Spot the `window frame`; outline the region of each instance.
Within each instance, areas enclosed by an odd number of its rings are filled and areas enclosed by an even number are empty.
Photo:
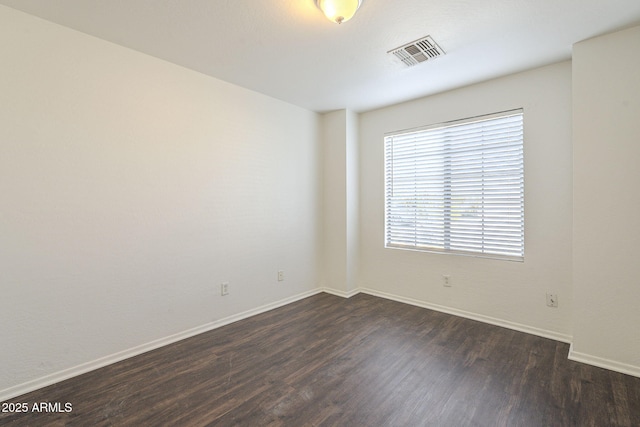
[[[384,139],[384,248],[444,254],[458,255],[523,262],[525,253],[524,182],[524,108],[509,110],[414,128],[386,133]],[[512,224],[511,219],[519,216],[518,230],[511,232],[520,239],[515,241],[519,252],[507,253],[507,251],[485,250],[484,235],[502,237],[506,240],[497,242],[497,246],[509,245],[513,236],[500,232],[494,235],[486,231],[492,227],[485,226],[485,201],[486,195],[484,185],[473,184],[477,187],[481,187],[482,202],[481,227],[478,232],[482,237],[482,250],[466,250],[458,248],[452,249],[451,227],[452,217],[452,192],[451,187],[453,180],[460,178],[446,175],[446,155],[442,154],[442,197],[429,199],[425,197],[414,196],[416,205],[413,209],[417,212],[419,203],[428,204],[430,199],[435,204],[440,203],[442,207],[438,212],[442,212],[441,219],[443,230],[440,245],[413,243],[415,244],[400,244],[391,240],[389,234],[394,226],[389,217],[391,209],[398,209],[388,199],[395,186],[388,181],[394,172],[388,168],[393,168],[393,160],[389,158],[390,152],[388,144],[393,144],[393,138],[404,137],[411,135],[426,135],[425,139],[429,139],[429,134],[438,131],[446,132],[447,130],[475,124],[481,129],[483,123],[519,116],[519,126],[514,127],[520,132],[520,137],[515,143],[520,155],[512,164],[519,166],[518,170],[506,180],[519,179],[519,210],[505,214],[506,224]],[[488,174],[484,172],[484,154],[494,147],[482,149],[483,156],[482,165],[482,180],[484,181]],[[420,157],[416,155],[416,161],[440,161],[424,155]],[[414,228],[427,225],[426,220],[415,219]],[[510,148],[514,146],[514,142],[505,142],[504,146]],[[437,236],[439,232],[425,232],[425,234]],[[438,143],[445,144],[446,138],[442,138]],[[448,172],[452,174],[452,168],[449,164]],[[511,190],[512,183],[504,187]],[[419,241],[420,237],[414,237],[414,241]],[[442,148],[442,152],[446,153],[448,149]],[[449,152],[449,162],[453,155]],[[419,235],[418,231],[414,231],[415,236]],[[430,173],[432,169],[423,169]],[[415,170],[422,170],[415,166]],[[489,173],[496,173],[493,169]],[[424,239],[430,240],[431,236]]]

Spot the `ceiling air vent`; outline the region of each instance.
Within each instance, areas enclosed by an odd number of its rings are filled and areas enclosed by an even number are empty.
[[[445,54],[444,50],[441,49],[429,35],[425,37],[392,50],[388,52],[394,55],[406,65],[410,67],[425,61],[436,58]]]

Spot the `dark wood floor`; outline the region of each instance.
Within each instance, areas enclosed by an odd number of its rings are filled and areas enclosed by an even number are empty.
[[[234,426],[492,426],[640,426],[640,379],[567,360],[567,344],[362,294],[349,299],[321,294],[86,374],[11,400],[17,402],[36,403],[46,401],[73,404],[71,413],[0,413],[0,425],[33,426],[55,425],[82,426]]]

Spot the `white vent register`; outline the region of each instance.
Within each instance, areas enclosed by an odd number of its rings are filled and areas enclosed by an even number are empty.
[[[406,65],[410,67],[426,61],[432,59],[436,58],[445,54],[444,50],[429,36],[425,37],[389,51],[388,53],[392,54],[402,61]]]

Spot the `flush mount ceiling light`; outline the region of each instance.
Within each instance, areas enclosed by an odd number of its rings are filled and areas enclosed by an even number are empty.
[[[317,6],[325,15],[328,19],[339,24],[352,18],[362,3],[362,0],[315,0]]]

